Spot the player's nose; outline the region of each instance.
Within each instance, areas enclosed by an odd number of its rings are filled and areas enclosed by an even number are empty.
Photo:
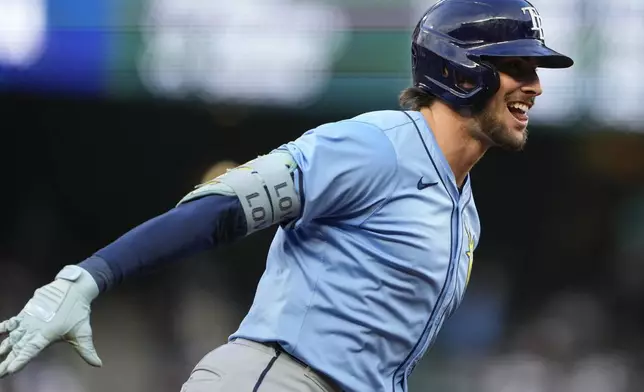
[[[534,97],[539,96],[543,93],[543,90],[540,81],[539,76],[535,73],[530,80],[525,81],[520,90],[524,93]]]

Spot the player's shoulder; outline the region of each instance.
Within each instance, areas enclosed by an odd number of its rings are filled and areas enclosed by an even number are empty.
[[[389,150],[393,151],[393,147],[390,138],[386,135],[386,131],[397,126],[405,123],[405,119],[410,122],[409,118],[402,112],[390,110],[391,111],[378,111],[368,112],[352,117],[332,122],[322,124],[317,127],[306,132],[304,136],[312,136],[320,143],[327,141],[335,144],[341,142],[346,143],[358,143],[356,147],[367,150],[374,148]]]
[[[377,111],[366,112],[352,117],[333,122],[323,124],[307,132],[320,134],[331,133],[343,134],[349,136],[357,136],[355,137],[365,136],[371,132],[385,133],[388,131],[399,127],[406,126],[412,123],[411,117],[415,122],[414,114],[421,114],[416,112],[405,112],[398,110],[381,110]]]
[[[382,131],[388,131],[411,123],[409,115],[402,111],[398,110],[380,110],[376,111],[366,112],[349,119],[345,121],[350,123],[363,124],[376,128]],[[411,113],[412,117],[413,119],[413,113]]]
[[[398,160],[398,153],[389,136],[384,132],[383,123],[376,121],[372,114],[366,113],[362,115],[322,124],[306,132],[295,140],[286,144],[282,147],[289,151],[299,165],[303,165],[315,155],[317,159],[332,160],[340,159],[347,166],[367,166],[374,170],[388,172],[397,170]]]

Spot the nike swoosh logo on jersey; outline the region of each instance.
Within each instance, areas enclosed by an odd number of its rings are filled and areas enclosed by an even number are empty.
[[[418,190],[422,190],[424,189],[438,184],[438,182],[423,182],[423,177],[421,177],[418,182],[417,185]]]

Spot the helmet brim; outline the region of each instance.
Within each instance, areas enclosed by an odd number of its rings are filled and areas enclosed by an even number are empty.
[[[529,57],[535,59],[538,67],[545,68],[567,68],[572,66],[574,62],[571,58],[553,50],[547,47],[542,41],[534,39],[522,39],[516,40],[489,44],[469,49],[468,52],[473,55],[481,57]]]

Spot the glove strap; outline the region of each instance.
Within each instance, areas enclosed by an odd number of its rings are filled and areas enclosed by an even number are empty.
[[[62,279],[74,282],[80,278],[83,271],[82,268],[74,265],[67,265],[56,275],[56,279]]]
[[[99,295],[99,289],[97,283],[88,271],[76,265],[67,265],[56,275],[56,279],[60,279],[72,282],[74,282],[76,287],[79,289],[81,294],[90,302]]]

